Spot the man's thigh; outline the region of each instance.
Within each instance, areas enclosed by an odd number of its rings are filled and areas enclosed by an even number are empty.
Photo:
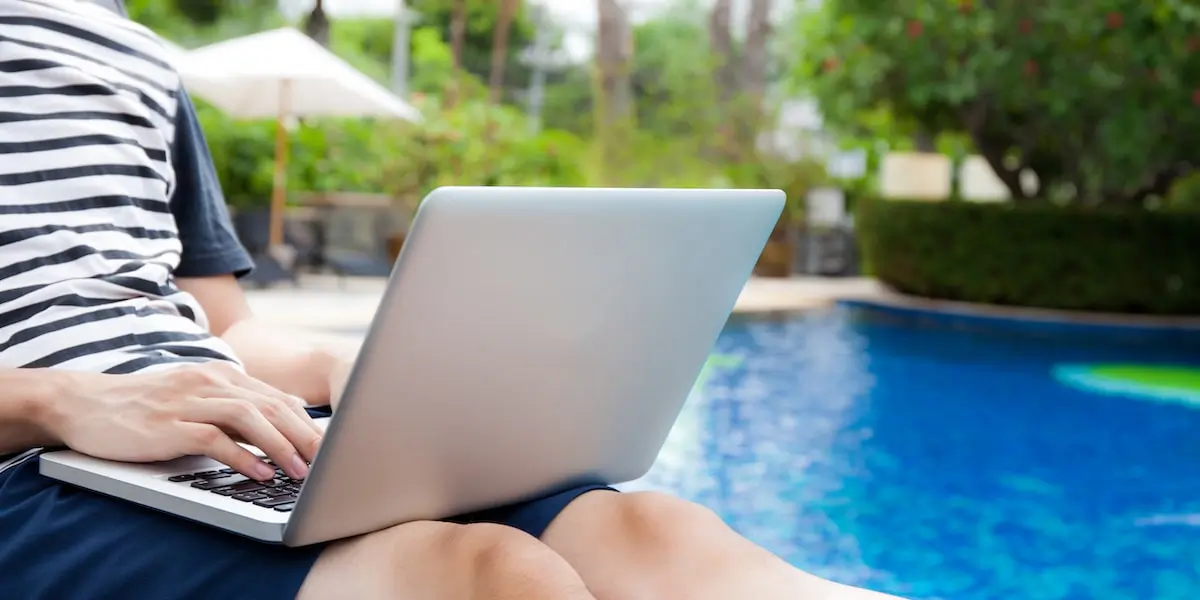
[[[293,599],[324,548],[318,546],[296,549],[260,543],[49,480],[38,473],[38,462],[35,457],[0,475],[0,582],[1,596],[30,600],[93,600],[99,598],[152,598],[158,600],[193,598],[224,598]]]
[[[261,600],[295,598],[304,585],[307,597],[326,597],[324,585],[305,584],[311,573],[327,582],[341,582],[340,593],[347,592],[346,583],[389,586],[408,569],[415,573],[439,571],[433,559],[519,546],[536,553],[540,544],[524,544],[541,535],[554,519],[576,497],[604,486],[581,486],[537,500],[453,519],[455,523],[483,523],[504,525],[514,536],[494,528],[459,528],[449,523],[414,523],[347,542],[294,549],[257,542],[50,480],[39,475],[36,457],[0,475],[0,563],[0,589],[22,600],[120,598],[152,598],[159,600],[194,598],[255,598]],[[554,561],[554,557],[529,556],[529,562]],[[456,560],[447,560],[444,568],[454,568]],[[365,588],[358,597],[368,597],[373,594]],[[455,547],[438,548],[449,542]]]

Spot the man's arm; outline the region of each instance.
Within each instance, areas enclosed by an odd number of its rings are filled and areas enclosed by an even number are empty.
[[[36,447],[54,445],[59,442],[41,425],[47,421],[42,416],[49,407],[48,399],[55,397],[56,391],[65,386],[64,380],[70,377],[69,372],[46,369],[28,369],[0,368],[0,455],[15,453]]]
[[[276,325],[264,322],[254,317],[243,291],[232,275],[177,279],[180,288],[194,296],[208,315],[210,331],[224,339],[243,362],[248,374],[280,390],[299,397],[315,407],[331,403],[331,387],[338,387],[349,362],[331,352],[321,349]]]

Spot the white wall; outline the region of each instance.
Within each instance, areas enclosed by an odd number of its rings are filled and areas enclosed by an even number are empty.
[[[885,198],[938,201],[948,199],[951,193],[952,165],[950,158],[940,154],[910,153],[892,152],[883,157],[880,172],[880,195]]]

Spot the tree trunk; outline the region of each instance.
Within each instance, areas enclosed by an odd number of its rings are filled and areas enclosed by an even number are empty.
[[[770,17],[772,0],[750,0],[747,17],[747,34],[738,71],[740,75],[738,89],[740,97],[738,104],[740,109],[738,140],[743,152],[752,153],[756,149],[758,134],[764,125],[768,62],[769,58],[768,45],[772,29]]]
[[[989,126],[989,121],[992,117],[992,110],[987,97],[979,97],[966,108],[961,116],[964,127],[977,151],[986,161],[1009,192],[1013,202],[1022,202],[1028,198],[1021,183],[1020,169],[1010,169],[1005,161],[1009,148],[1009,139],[999,138],[989,132],[995,128]]]
[[[714,78],[717,88],[718,101],[724,105],[735,95],[738,87],[738,80],[736,72],[736,58],[733,46],[733,38],[731,29],[732,11],[732,0],[715,0],[713,7],[710,12],[708,21],[710,50],[712,55]]]
[[[330,26],[330,21],[324,9],[323,0],[316,0],[315,6],[306,19],[304,26],[304,30],[307,35],[323,47],[329,48]]]
[[[596,58],[601,101],[597,103],[601,113],[597,123],[597,127],[606,128],[632,116],[633,97],[631,80],[633,51],[631,27],[626,12],[617,0],[597,0],[598,28]]]
[[[738,84],[737,67],[731,27],[732,13],[732,0],[715,0],[708,17],[708,28],[710,52],[709,59],[712,67],[717,117],[715,147],[711,150],[718,158],[728,161],[736,160],[737,128],[732,119],[733,101],[737,95]]]
[[[446,107],[452,107],[457,104],[461,90],[460,80],[463,61],[463,48],[465,40],[467,13],[467,0],[454,0],[450,20],[450,42],[454,72],[453,76],[454,82],[447,94]]]
[[[632,131],[634,116],[632,81],[633,43],[631,26],[627,15],[619,0],[597,0],[598,24],[595,58],[596,87],[595,118],[596,138],[599,144],[601,166],[604,180],[613,185],[617,184],[628,134]]]
[[[987,162],[999,179],[1009,191],[1012,201],[1020,203],[1029,199],[1021,183],[1021,171],[1008,168],[1005,161],[1007,149],[982,136],[972,132],[971,138],[978,152]]]
[[[1158,171],[1144,183],[1131,191],[1121,194],[1122,197],[1114,202],[1110,200],[1113,204],[1133,206],[1141,206],[1151,197],[1165,198],[1170,194],[1173,183],[1189,175],[1197,167],[1192,163],[1185,160],[1171,165]]]
[[[521,0],[499,0],[500,4],[498,18],[493,36],[493,42],[489,83],[489,98],[493,104],[498,103],[502,100],[504,85],[504,78],[508,54],[508,44],[512,22]]]

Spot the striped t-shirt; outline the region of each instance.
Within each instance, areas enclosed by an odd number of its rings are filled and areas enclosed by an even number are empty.
[[[250,262],[232,234],[211,163],[178,74],[163,60],[164,47],[150,31],[101,8],[73,0],[0,0],[0,367],[69,369],[120,374],[192,362],[235,359],[228,345],[208,333],[206,316],[194,298],[175,287],[175,276],[201,276],[245,272]]]

